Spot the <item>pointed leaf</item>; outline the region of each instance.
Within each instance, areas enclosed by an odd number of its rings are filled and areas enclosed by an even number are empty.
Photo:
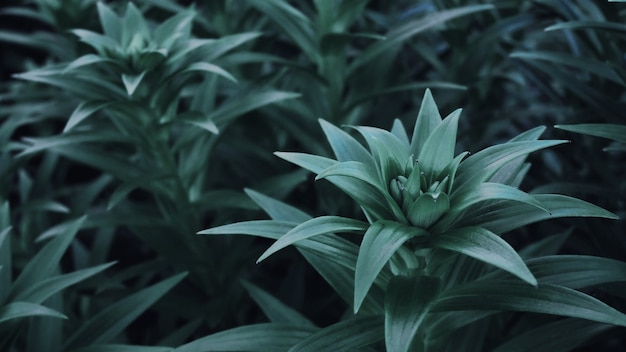
[[[367,165],[372,165],[373,161],[372,157],[366,149],[355,139],[345,132],[328,122],[322,119],[318,120],[335,155],[337,160],[341,162],[346,161],[356,161],[361,162]]]
[[[434,248],[444,249],[463,254],[497,267],[514,275],[532,285],[537,285],[537,281],[522,259],[512,247],[505,241],[493,233],[483,228],[477,227],[466,227],[443,234],[439,234],[431,238],[429,245]]]
[[[200,231],[196,234],[203,235],[213,235],[236,234],[250,235],[279,240],[278,239],[298,225],[297,223],[284,221],[270,220],[254,220],[252,221],[248,221],[224,225]]]
[[[81,122],[96,112],[112,104],[109,102],[85,101],[82,101],[76,108],[68,120],[63,130],[63,134],[69,131]]]
[[[284,235],[262,254],[257,261],[257,264],[272,254],[296,242],[316,236],[330,233],[363,232],[370,226],[367,223],[357,220],[335,216],[322,216],[307,221],[297,226]]]
[[[216,110],[209,114],[208,119],[212,120],[219,126],[226,123],[235,118],[260,107],[286,100],[300,97],[300,94],[291,92],[277,91],[256,91],[253,93],[246,94],[242,96],[236,96],[226,101]]]
[[[370,226],[366,232],[360,247],[356,265],[355,276],[354,303],[354,312],[357,313],[365,297],[376,278],[392,256],[401,245],[411,238],[419,236],[423,236],[428,235],[426,231],[416,228],[389,221],[378,221]]]
[[[197,62],[188,66],[182,73],[189,72],[205,72],[217,74],[217,75],[227,79],[237,84],[237,79],[228,72],[219,66],[210,63],[204,62]]]
[[[431,93],[430,89],[427,89],[424,95],[417,118],[411,141],[411,154],[415,158],[419,155],[426,141],[435,129],[442,121],[438,108]]]
[[[449,198],[445,193],[440,192],[438,193],[425,193],[420,196],[408,207],[407,214],[407,218],[412,225],[423,229],[427,229],[449,210],[450,205]]]
[[[142,73],[136,75],[132,75],[122,74],[122,80],[126,90],[128,96],[132,96],[139,85],[143,79],[147,71],[143,71]]]
[[[460,108],[445,118],[430,134],[419,151],[417,158],[421,168],[425,173],[428,180],[432,181],[438,178],[454,158],[454,154],[456,143],[458,122],[461,112]]]
[[[272,295],[258,287],[248,282],[244,282],[242,283],[252,298],[259,306],[265,315],[274,323],[284,323],[296,325],[310,326],[312,327],[316,326],[311,321],[292,308],[286,305]]]
[[[15,301],[17,302],[12,302],[6,305],[0,309],[0,324],[6,321],[14,319],[27,317],[38,316],[44,316],[64,319],[68,319],[65,315],[41,305],[27,302],[23,302]]]
[[[557,315],[590,320],[603,323],[626,326],[626,315],[610,307],[604,303],[586,294],[564,287],[546,284],[541,284],[535,287],[516,281],[497,281],[493,282],[482,280],[458,286],[443,292],[432,311],[481,310],[498,310],[530,312]]]
[[[97,6],[98,13],[101,25],[106,36],[114,39],[115,41],[120,42],[122,38],[122,21],[110,8],[100,1],[98,1]]]
[[[564,130],[572,132],[595,136],[614,140],[622,143],[626,143],[626,125],[610,124],[598,124],[592,123],[590,124],[562,125],[557,125],[554,127]]]
[[[71,62],[63,71],[64,75],[71,71],[78,68],[91,65],[98,63],[105,62],[114,62],[113,60],[101,57],[101,56],[93,54],[87,54],[76,59]]]
[[[546,212],[549,212],[536,198],[516,188],[502,184],[490,182],[484,182],[469,190],[462,193],[456,194],[452,201],[451,211],[461,211],[479,202],[491,200],[507,200],[519,202],[534,206]]]
[[[111,344],[104,345],[98,345],[90,346],[72,350],[72,352],[171,352],[175,349],[171,347],[149,346],[131,345]]]
[[[262,209],[273,219],[277,221],[287,221],[296,223],[300,223],[311,219],[311,216],[298,209],[251,189],[245,189],[245,193]]]
[[[612,259],[599,257],[578,255],[553,255],[527,260],[528,267],[533,272],[540,282],[545,283],[563,286],[574,289],[579,289],[602,284],[614,282],[626,282],[626,263]]]

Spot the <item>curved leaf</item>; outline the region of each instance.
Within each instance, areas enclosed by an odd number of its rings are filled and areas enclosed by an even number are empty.
[[[312,322],[295,310],[285,304],[267,292],[256,286],[248,282],[245,281],[241,283],[266,316],[274,323],[284,323],[298,325],[310,326],[314,327],[315,326]]]
[[[366,149],[355,139],[347,133],[330,123],[322,119],[318,120],[335,155],[338,161],[342,162],[347,161],[354,161],[361,162],[367,165],[372,165],[373,161],[372,157]]]
[[[427,180],[431,182],[440,175],[453,160],[456,143],[457,134],[458,120],[461,114],[461,109],[457,109],[442,121],[430,134],[419,151],[417,159],[420,164],[421,169],[425,172]]]
[[[439,234],[432,237],[428,243],[431,247],[436,248],[444,249],[463,254],[497,267],[514,275],[532,285],[537,285],[537,281],[522,259],[512,247],[508,243],[498,236],[491,232],[483,228],[477,227],[466,227],[443,234]]]
[[[64,319],[68,319],[66,316],[56,311],[41,305],[27,302],[12,302],[6,305],[0,309],[0,324],[6,321],[19,318],[35,316],[45,316]]]
[[[360,247],[356,265],[355,276],[354,303],[354,312],[357,313],[367,293],[380,272],[399,247],[409,239],[415,237],[429,234],[424,230],[389,221],[378,221],[370,226],[366,232]]]
[[[555,128],[577,133],[600,137],[605,138],[624,143],[626,143],[626,125],[612,124],[607,124],[592,123],[588,124],[562,125],[556,125]]]
[[[278,239],[274,244],[263,253],[257,261],[257,264],[272,254],[296,242],[316,236],[331,233],[360,232],[364,231],[369,227],[368,223],[357,220],[335,216],[321,216],[307,221],[297,226]]]

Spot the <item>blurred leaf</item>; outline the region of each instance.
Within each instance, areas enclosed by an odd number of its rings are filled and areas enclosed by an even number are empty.
[[[259,108],[266,105],[282,101],[299,97],[301,95],[297,93],[278,91],[256,91],[242,96],[237,96],[230,99],[225,102],[207,116],[207,120],[212,120],[219,126],[222,124],[226,124],[236,117],[248,112]]]
[[[557,128],[568,131],[578,133],[599,137],[606,138],[623,143],[626,143],[626,125],[610,124],[578,124],[574,125],[556,125],[555,128]]]
[[[200,72],[204,72],[213,73],[217,75],[227,79],[237,84],[237,79],[228,72],[219,66],[205,62],[197,62],[188,66],[182,73],[189,72],[193,72],[195,71]]]
[[[142,81],[147,71],[144,71],[139,74],[131,75],[126,74],[122,74],[122,80],[127,93],[130,96],[132,96],[139,85]]]
[[[545,28],[545,32],[559,30],[584,29],[598,29],[610,31],[615,32],[622,34],[626,34],[626,25],[619,23],[612,22],[606,21],[600,21],[583,20],[579,21],[570,21],[556,24]]]
[[[250,283],[245,281],[242,283],[252,298],[259,306],[266,316],[274,323],[283,323],[306,326],[315,326],[310,320],[265,291]]]
[[[372,163],[373,159],[367,150],[355,139],[348,134],[332,124],[322,119],[318,119],[319,122],[334,153],[337,160],[341,162],[350,161],[358,161],[368,165]]]
[[[174,348],[168,347],[148,346],[130,345],[110,344],[108,345],[98,345],[81,348],[73,350],[71,351],[75,352],[170,352],[174,351]]]
[[[32,303],[15,301],[8,304],[0,308],[0,324],[13,319],[36,316],[45,316],[64,319],[68,319],[66,316],[56,311],[40,305]]]
[[[108,102],[99,102],[91,101],[93,102],[84,101],[79,104],[73,112],[69,118],[63,130],[63,134],[69,131],[81,122],[96,112],[112,104]]]
[[[158,300],[185,277],[187,273],[181,273],[148,287],[128,296],[110,305],[105,309],[89,319],[65,341],[63,349],[71,349],[92,344],[105,343],[111,341],[142,313]]]

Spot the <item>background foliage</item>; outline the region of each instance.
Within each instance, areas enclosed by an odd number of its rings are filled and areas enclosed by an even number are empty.
[[[390,130],[396,117],[411,132],[426,88],[430,88],[443,116],[463,106],[455,152],[476,152],[539,126],[548,126],[542,138],[572,141],[530,155],[531,166],[520,188],[530,194],[557,193],[584,199],[617,214],[620,219],[564,218],[533,224],[503,234],[533,271],[532,257],[554,254],[601,256],[588,276],[608,277],[577,288],[626,313],[624,286],[626,192],[624,153],[626,4],[585,0],[481,1],[270,0],[138,1],[15,0],[2,2],[0,16],[0,77],[0,349],[11,351],[88,351],[251,350],[324,349],[307,339],[314,332],[366,331],[383,323],[378,317],[352,318],[352,306],[318,273],[324,265],[304,252],[286,248],[256,266],[255,262],[273,241],[245,236],[195,236],[196,231],[239,221],[264,218],[261,208],[275,220],[302,222],[313,216],[327,215],[366,220],[357,204],[328,183],[275,157],[274,151],[294,151],[331,157],[335,151],[325,140],[320,118],[334,125],[366,125]],[[573,350],[625,351],[624,329],[573,318],[559,319],[543,314],[507,313],[481,324],[470,324],[458,331],[447,350]],[[374,343],[363,350],[384,349],[380,334],[350,336]],[[563,331],[576,331],[575,339],[553,339]],[[358,240],[350,235],[342,238],[348,246]]]

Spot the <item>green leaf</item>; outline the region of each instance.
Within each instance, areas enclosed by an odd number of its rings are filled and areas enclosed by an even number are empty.
[[[131,52],[136,51],[143,48],[140,46],[135,47],[135,45],[144,45],[140,42],[135,42],[138,40],[146,40],[151,37],[149,27],[141,11],[131,2],[126,6],[126,11],[122,20],[121,35],[121,45],[127,50]]]
[[[176,352],[245,351],[274,351],[278,352],[282,351],[286,351],[291,347],[319,329],[309,326],[303,326],[288,324],[266,323],[238,327],[207,336],[196,340],[179,347],[174,350]]]
[[[427,229],[449,210],[450,205],[449,198],[445,193],[440,192],[436,193],[425,193],[418,197],[407,209],[407,218],[412,225],[423,229]]]
[[[112,59],[104,58],[98,55],[92,54],[87,54],[76,59],[71,62],[67,66],[63,71],[63,74],[66,74],[71,71],[81,67],[92,65],[98,63],[105,62],[109,62],[116,63]]]
[[[409,151],[404,143],[393,134],[385,130],[377,128],[362,126],[353,127],[364,137],[377,164],[382,184],[387,186],[392,179],[403,173],[405,164],[409,158]]]
[[[143,79],[147,71],[143,71],[143,72],[139,74],[133,75],[122,74],[122,80],[128,96],[132,96],[139,85]]]
[[[256,263],[258,263],[265,259],[275,252],[299,241],[316,236],[330,233],[361,232],[366,230],[369,226],[367,223],[357,220],[335,216],[322,216],[307,221],[297,226],[288,232],[278,240],[260,256]]]
[[[396,276],[390,282],[386,290],[385,305],[385,339],[387,351],[408,352],[412,342],[422,322],[429,311],[432,304],[440,291],[441,283],[440,279],[431,277],[423,276],[412,277]]]
[[[529,141],[511,142],[492,146],[471,155],[460,164],[455,179],[455,189],[451,196],[454,198],[458,192],[464,192],[489,179],[502,167],[507,163],[519,157],[524,156],[532,152],[567,142],[558,140],[549,140],[545,141]]]
[[[382,317],[378,316],[367,316],[365,317],[355,317],[332,325],[316,332],[307,337],[289,349],[289,352],[305,352],[332,351],[337,352],[350,351],[354,351],[360,348],[382,340],[384,336],[382,327],[383,323]]]
[[[0,324],[9,320],[20,318],[36,316],[44,316],[64,319],[68,319],[66,316],[56,311],[46,307],[36,304],[27,302],[23,302],[15,301],[17,302],[12,302],[6,305],[0,309]]]
[[[577,133],[610,139],[622,143],[626,143],[626,125],[612,124],[599,124],[591,123],[589,124],[561,125],[556,125],[555,128]]]
[[[186,273],[181,273],[141,290],[122,299],[112,304],[82,324],[79,329],[66,340],[63,349],[70,349],[93,344],[105,343],[111,341],[121,332],[134,320],[159,299],[186,276]]]
[[[36,303],[41,303],[54,294],[70,286],[82,281],[103,271],[110,267],[116,263],[106,263],[98,266],[77,271],[68,274],[51,277],[36,283],[30,286],[23,291],[17,294],[14,299],[20,301]]]
[[[97,6],[98,13],[101,25],[106,36],[120,43],[122,39],[122,33],[123,29],[121,20],[110,8],[100,1],[98,1]]]
[[[482,11],[490,10],[494,8],[492,5],[472,5],[464,7],[441,11],[436,13],[430,13],[422,18],[408,22],[389,31],[385,36],[388,39],[376,43],[370,46],[359,55],[351,64],[348,70],[348,75],[354,74],[355,70],[373,60],[379,56],[388,52],[394,49],[413,36],[431,28],[439,26],[449,20]]]
[[[228,100],[217,108],[217,109],[208,115],[208,119],[214,121],[218,126],[221,124],[225,124],[231,120],[250,111],[261,107],[267,105],[290,99],[299,98],[300,94],[291,92],[275,91],[256,91],[256,92],[245,94],[242,96],[236,96]]]
[[[419,155],[428,138],[442,121],[438,108],[430,90],[431,89],[427,89],[424,94],[412,136],[411,141],[411,146],[410,151],[414,158]]]
[[[451,201],[451,211],[459,212],[477,203],[490,200],[507,200],[524,203],[538,208],[546,212],[549,212],[536,198],[516,188],[502,184],[490,182],[484,182],[475,187],[455,196]]]
[[[574,349],[584,342],[597,335],[611,328],[611,325],[601,324],[595,322],[577,319],[565,319],[558,321],[541,325],[524,332],[517,334],[505,342],[494,349],[493,352],[524,352],[528,351],[539,352],[570,351]]]
[[[626,326],[626,315],[610,307],[604,303],[584,293],[560,286],[545,284],[541,284],[535,287],[516,281],[501,280],[497,281],[480,280],[455,287],[442,292],[432,311],[495,310],[516,311],[549,314],[585,319],[603,323]]]
[[[598,21],[583,20],[579,21],[570,21],[549,26],[550,27],[545,28],[545,32],[559,30],[584,29],[598,29],[610,31],[615,32],[622,34],[626,34],[626,25],[620,23],[605,21]]]
[[[295,310],[286,305],[270,294],[256,286],[248,282],[244,281],[242,284],[248,292],[252,298],[259,306],[265,315],[274,323],[284,323],[296,325],[311,326],[315,326],[311,321]]]
[[[367,165],[371,165],[373,161],[372,157],[366,149],[355,139],[345,132],[328,122],[322,119],[318,120],[335,155],[337,160],[341,162],[348,161],[356,161],[361,162]]]
[[[454,154],[456,143],[458,122],[461,112],[460,108],[445,118],[430,134],[422,146],[417,157],[421,169],[425,174],[430,183],[434,180],[438,179],[454,158]]]
[[[96,112],[112,104],[111,102],[84,101],[83,100],[76,108],[68,120],[63,130],[63,134],[69,131],[81,122]]]
[[[312,217],[298,209],[279,201],[258,192],[251,189],[245,189],[245,193],[262,209],[274,220],[283,221],[291,221],[296,223],[300,223],[306,221]]]
[[[249,221],[224,225],[200,231],[196,234],[204,235],[240,234],[256,236],[273,239],[278,239],[298,225],[298,223],[289,221],[265,220],[255,220]]]
[[[219,66],[210,63],[204,62],[197,62],[188,66],[182,73],[189,72],[204,72],[213,73],[217,75],[227,79],[237,84],[236,78],[230,74],[230,73]]]
[[[105,57],[111,52],[115,52],[118,45],[114,40],[108,37],[91,31],[79,29],[70,30],[74,35],[78,36],[81,41],[94,48],[100,55]]]
[[[599,257],[579,255],[552,255],[528,260],[527,265],[541,283],[552,284],[567,287],[573,289],[579,289],[602,284],[614,282],[626,282],[626,263],[612,259]]]
[[[443,234],[438,234],[432,237],[428,243],[433,248],[437,248],[444,249],[463,254],[497,267],[510,273],[530,284],[536,286],[537,281],[522,259],[512,247],[508,243],[498,236],[488,230],[478,227],[465,227]]]
[[[326,169],[331,166],[338,163],[338,161],[328,158],[320,156],[302,153],[288,152],[275,152],[274,154],[279,157],[287,161],[299,166],[312,172],[316,174],[319,174]]]
[[[426,231],[416,228],[389,221],[378,221],[370,226],[366,232],[360,247],[356,265],[355,276],[354,303],[354,312],[357,313],[370,288],[381,271],[398,248],[410,238],[427,235]]]
[[[62,233],[45,245],[26,265],[12,286],[10,293],[10,297],[15,297],[19,296],[34,286],[47,279],[53,274],[57,267],[62,256],[85,221],[86,215],[63,225]]]
[[[533,196],[550,212],[546,212],[534,206],[529,205],[525,203],[514,202],[500,203],[496,206],[490,209],[482,209],[470,212],[465,214],[463,224],[479,225],[488,229],[497,234],[504,233],[529,224],[545,220],[566,217],[596,217],[612,219],[619,219],[616,215],[597,206],[587,202],[571,197],[553,194],[538,194]]]

